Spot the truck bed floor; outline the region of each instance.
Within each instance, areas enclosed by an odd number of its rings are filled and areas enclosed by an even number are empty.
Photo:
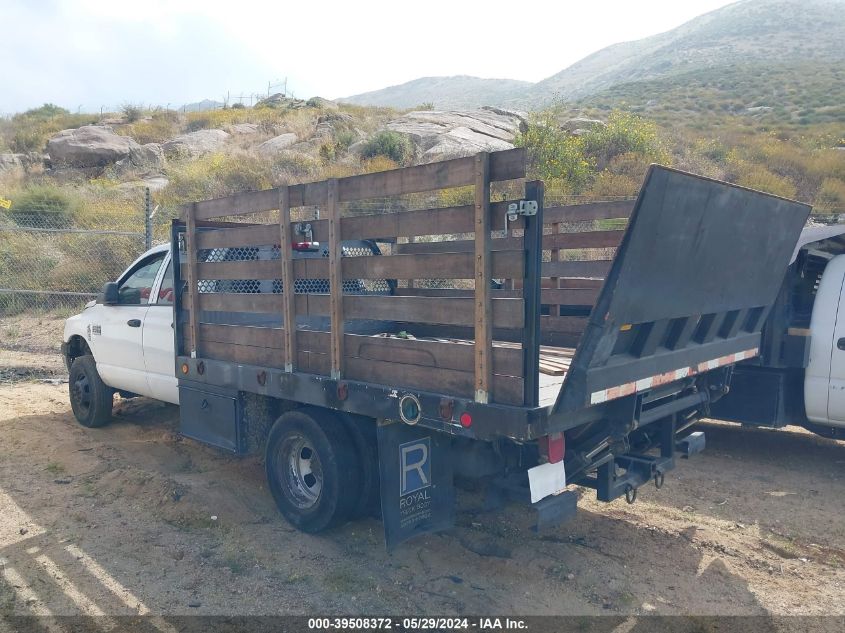
[[[576,348],[566,347],[541,346],[540,348],[539,405],[545,407],[554,405],[562,386],[574,354]],[[518,344],[496,341],[493,347],[518,347]]]

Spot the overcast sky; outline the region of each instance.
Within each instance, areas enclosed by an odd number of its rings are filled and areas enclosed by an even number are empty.
[[[300,97],[320,96],[335,98],[381,88],[423,76],[463,74],[494,78],[503,77],[535,81],[548,77],[603,46],[667,31],[702,13],[731,3],[727,0],[608,0],[592,2],[526,0],[467,2],[456,0],[302,0],[298,2],[263,0],[0,0],[0,47],[0,113],[9,113],[52,102],[73,110],[113,109],[125,103],[177,106],[207,98],[221,101],[228,91],[233,95],[267,91],[267,84],[287,78],[289,91]]]

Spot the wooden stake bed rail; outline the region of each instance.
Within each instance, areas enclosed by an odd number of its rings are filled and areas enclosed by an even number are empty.
[[[565,315],[566,306],[589,311],[611,262],[607,255],[596,260],[591,251],[618,246],[622,232],[601,222],[628,216],[632,203],[609,203],[543,209],[541,194],[539,215],[556,227],[552,233],[530,217],[507,222],[504,216],[513,200],[491,202],[491,183],[525,178],[525,155],[518,149],[409,168],[241,194],[193,204],[187,211],[180,274],[187,287],[180,295],[179,355],[327,376],[336,380],[353,380],[508,405],[529,406],[536,401],[537,379],[526,380],[526,367],[563,380],[572,351],[529,343],[550,338],[573,345],[583,328],[583,315]],[[432,208],[379,212],[387,199],[414,194]],[[440,190],[472,186],[474,204],[442,205]],[[532,279],[528,243],[532,234],[547,254]],[[593,222],[595,230],[572,233],[560,232],[571,222]],[[525,300],[527,288],[535,288],[543,308]],[[362,205],[372,212],[350,214],[347,205]],[[293,247],[303,242],[320,243],[303,251]],[[530,338],[535,316],[540,338]]]

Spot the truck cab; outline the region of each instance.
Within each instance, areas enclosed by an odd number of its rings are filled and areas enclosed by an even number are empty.
[[[61,353],[71,375],[71,401],[75,413],[82,423],[97,426],[109,420],[105,410],[111,411],[110,400],[115,392],[127,396],[143,396],[179,405],[179,392],[175,369],[174,326],[174,279],[170,245],[164,244],[148,250],[134,261],[116,281],[106,283],[100,296],[87,304],[84,311],[66,320]],[[218,280],[204,283],[203,292],[233,292],[246,294],[279,293],[273,281],[250,280],[246,281]],[[314,241],[297,241],[294,245],[295,259],[321,259],[327,256],[325,247]],[[244,257],[243,249],[216,248],[204,254],[208,262],[235,261]],[[377,246],[369,241],[356,240],[343,242],[344,255],[367,253],[379,254]],[[327,293],[328,279],[314,279],[296,283],[296,293],[311,289]],[[362,280],[348,279],[344,283],[345,291],[354,294],[366,292]],[[245,257],[250,260],[272,259],[271,248],[265,254],[253,248]],[[94,423],[92,405],[100,395],[94,391],[104,392],[100,401],[101,417]],[[383,292],[389,291],[391,280],[381,280],[378,285]],[[74,372],[75,360],[87,356],[92,358],[81,363]]]
[[[114,391],[126,395],[140,395],[175,404],[179,401],[177,381],[174,368],[173,307],[174,296],[172,263],[169,245],[161,245],[151,249],[135,260],[117,280],[106,284],[100,298],[89,303],[82,312],[68,319],[65,325],[62,352],[71,375],[71,390],[74,413],[93,422],[92,398],[99,379],[112,397]],[[90,355],[96,363],[96,375],[88,375],[82,371],[73,371],[76,359]]]

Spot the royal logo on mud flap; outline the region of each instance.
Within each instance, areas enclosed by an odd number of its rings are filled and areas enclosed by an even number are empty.
[[[414,492],[431,485],[431,467],[430,463],[431,445],[430,438],[424,438],[399,445],[400,459],[400,495],[403,496]]]
[[[431,439],[426,437],[399,445],[400,469],[400,488],[399,507],[400,525],[404,527],[430,518],[432,513],[431,476]]]

